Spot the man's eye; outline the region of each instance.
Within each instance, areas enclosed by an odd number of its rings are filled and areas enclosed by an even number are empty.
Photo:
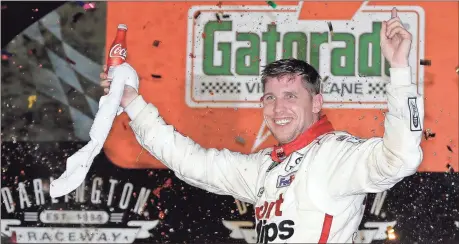
[[[288,94],[286,95],[287,99],[292,99],[296,98],[296,96],[292,94]]]
[[[273,100],[274,98],[274,96],[270,95],[269,95],[265,97],[265,100]]]

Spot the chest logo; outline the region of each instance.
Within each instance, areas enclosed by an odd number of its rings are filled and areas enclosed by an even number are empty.
[[[294,171],[284,176],[280,175],[278,178],[276,187],[279,188],[281,188],[289,186],[293,181],[294,180],[296,171]]]
[[[289,160],[285,167],[285,172],[289,172],[293,170],[295,168],[302,162],[303,156],[303,155],[298,153],[294,153],[289,159]]]

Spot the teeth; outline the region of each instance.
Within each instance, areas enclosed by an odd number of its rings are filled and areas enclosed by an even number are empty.
[[[291,123],[291,119],[280,119],[273,121],[278,125],[285,125],[289,123],[290,121]]]

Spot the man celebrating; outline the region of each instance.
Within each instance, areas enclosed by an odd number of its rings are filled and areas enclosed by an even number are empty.
[[[411,83],[411,74],[408,59],[412,36],[403,26],[394,7],[391,20],[383,22],[380,36],[383,55],[390,63],[391,82],[387,86],[388,112],[385,119],[385,132],[383,138],[359,139],[345,132],[335,131],[326,116],[320,114],[323,102],[320,92],[320,78],[318,72],[304,61],[292,59],[278,60],[266,66],[260,77],[265,89],[262,98],[264,121],[279,142],[279,146],[262,150],[257,153],[247,155],[227,150],[206,149],[175,131],[173,126],[167,125],[154,105],[146,103],[132,87],[126,87],[121,103],[131,120],[130,124],[139,143],[159,160],[176,173],[177,177],[194,186],[219,194],[232,196],[238,199],[255,205],[257,243],[281,242],[298,243],[352,242],[364,213],[366,194],[385,191],[407,176],[414,174],[422,160],[422,151],[420,146],[424,113],[422,98],[417,93],[416,86]],[[101,85],[108,93],[110,82],[103,72]]]

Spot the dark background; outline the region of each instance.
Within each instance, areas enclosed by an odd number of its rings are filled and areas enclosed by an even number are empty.
[[[51,11],[57,8],[67,2],[63,1],[47,1],[41,2],[27,1],[23,2],[15,1],[1,1],[2,10],[1,11],[1,43],[2,49],[18,34],[31,24],[38,20],[45,15]],[[38,11],[34,11],[31,9],[38,9]]]

